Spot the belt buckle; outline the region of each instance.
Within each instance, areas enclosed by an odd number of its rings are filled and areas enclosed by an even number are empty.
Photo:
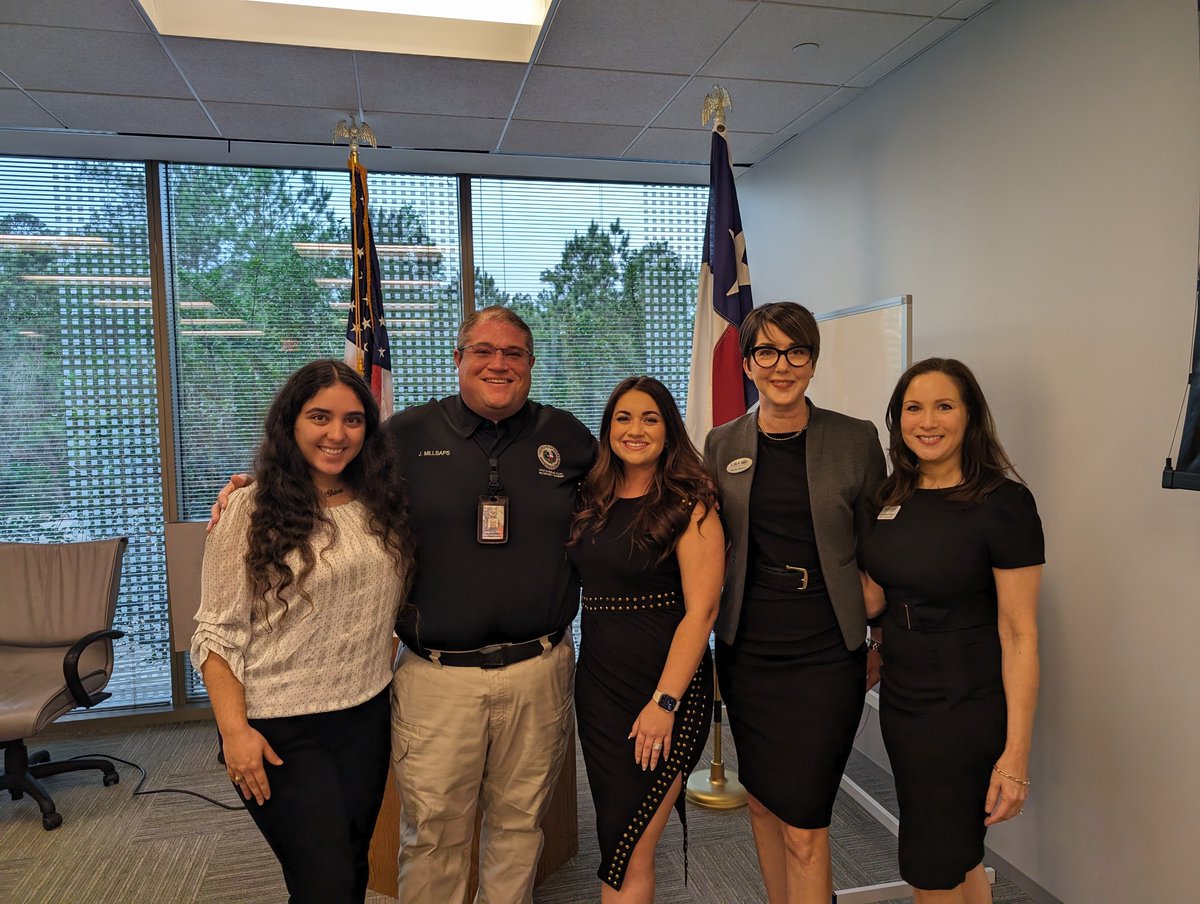
[[[788,565],[785,565],[785,570],[789,572],[796,572],[800,574],[801,582],[799,586],[794,589],[802,591],[807,590],[809,577],[807,568]]]
[[[511,645],[507,644],[493,644],[480,648],[478,652],[481,658],[480,669],[496,669],[504,667],[508,664],[506,660],[505,651]]]

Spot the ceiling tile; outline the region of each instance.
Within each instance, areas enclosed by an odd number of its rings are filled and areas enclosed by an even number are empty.
[[[729,92],[732,106],[727,115],[728,125],[754,132],[773,134],[837,89],[831,86],[727,79],[722,79],[719,84]],[[712,89],[713,81],[695,77],[654,122],[654,127],[679,128],[704,128],[701,120],[704,98]]]
[[[358,52],[357,56],[363,108],[406,113],[448,114],[475,117],[508,119],[527,67],[523,64]]]
[[[217,125],[223,138],[250,141],[254,140],[322,144],[331,144],[334,129],[338,121],[346,118],[348,111],[332,108],[212,102],[205,104]]]
[[[190,97],[185,84],[153,35],[54,27],[10,25],[0,29],[0,65],[9,77],[25,89],[151,97]]]
[[[684,77],[666,75],[552,67],[538,65],[534,67],[516,110],[516,116],[523,119],[548,121],[585,122],[614,125],[645,125],[659,112],[686,81]]]
[[[921,16],[936,16],[953,4],[955,0],[772,0],[784,4],[832,7],[865,11],[886,12]]]
[[[48,92],[31,92],[38,101],[71,129],[136,134],[185,136],[209,138],[218,137],[199,104],[192,100]]]
[[[711,153],[711,132],[710,128],[672,129],[655,127],[645,131],[624,156],[630,158],[708,164]],[[731,155],[735,165],[757,162],[752,151],[770,136],[764,134],[749,132],[738,132],[730,129],[727,134]]]
[[[967,19],[996,2],[996,0],[959,0],[959,2],[955,3],[948,9],[941,14],[947,18]]]
[[[543,154],[559,156],[605,157],[614,158],[619,157],[638,134],[639,128],[635,126],[620,126],[514,120],[510,125],[499,150],[504,153]]]
[[[151,34],[150,30],[134,5],[133,0],[24,0],[11,0],[11,2],[0,2],[0,24],[53,25],[65,25],[76,28]]]
[[[378,112],[367,109],[364,116],[375,132],[379,143],[388,147],[436,150],[492,151],[499,140],[505,120],[497,118],[490,118]]]
[[[929,21],[925,26],[898,46],[849,80],[848,84],[859,87],[869,87],[877,81],[903,65],[962,24],[960,20],[933,19]]]
[[[777,134],[789,138],[814,126],[864,93],[865,89],[846,87],[839,89],[827,98],[808,111],[803,114],[795,121]]]
[[[702,71],[706,77],[734,77],[840,85],[913,34],[925,22],[920,18],[890,14],[767,3],[760,5]],[[797,56],[791,49],[800,42],[817,42],[821,49],[805,56]]]
[[[64,125],[20,91],[11,89],[0,89],[0,123],[10,128],[60,128]]]
[[[201,100],[275,106],[314,106],[349,111],[358,109],[352,53],[345,50],[183,38],[164,38],[167,47]]]
[[[602,3],[578,3],[560,6],[537,59],[538,64],[683,74],[689,75],[701,66],[754,7],[752,0],[658,0],[650,4],[642,0],[607,0]]]

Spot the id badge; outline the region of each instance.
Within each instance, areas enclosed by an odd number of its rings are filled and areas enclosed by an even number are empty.
[[[477,542],[484,544],[505,544],[508,539],[508,497],[504,495],[484,495],[479,497],[477,525]]]

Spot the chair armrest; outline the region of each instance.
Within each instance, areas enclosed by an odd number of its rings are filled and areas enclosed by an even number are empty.
[[[96,641],[104,639],[112,640],[124,637],[124,632],[111,629],[92,632],[79,640],[64,655],[63,670],[67,685],[78,706],[89,708],[112,696],[107,693],[98,693],[94,696],[89,694],[83,686],[78,670],[78,662],[85,648]]]

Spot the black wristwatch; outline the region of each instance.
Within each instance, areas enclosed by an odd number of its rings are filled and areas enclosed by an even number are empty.
[[[656,690],[652,696],[652,701],[663,709],[668,712],[673,712],[678,705],[678,700],[660,690]]]

